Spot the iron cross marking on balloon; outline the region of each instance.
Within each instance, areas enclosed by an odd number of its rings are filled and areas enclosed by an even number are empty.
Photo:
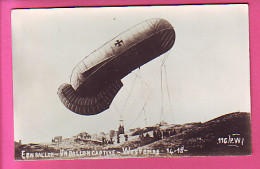
[[[120,43],[123,43],[123,40],[118,41],[120,40],[116,40],[115,46],[118,46],[119,47],[123,45]]]

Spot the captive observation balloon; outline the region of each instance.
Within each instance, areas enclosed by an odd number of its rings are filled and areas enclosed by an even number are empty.
[[[58,95],[62,103],[69,109],[77,114],[86,115],[95,115],[109,108],[114,98],[123,85],[121,79],[137,68],[143,65],[166,52],[171,49],[175,41],[175,31],[171,24],[166,20],[158,18],[154,18],[143,22],[131,28],[120,34],[83,59],[73,70],[70,80],[71,84],[64,84],[59,87],[58,91]]]

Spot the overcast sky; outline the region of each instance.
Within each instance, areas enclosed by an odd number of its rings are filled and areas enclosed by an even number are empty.
[[[14,108],[15,140],[20,140],[24,143],[50,142],[52,137],[56,136],[71,137],[83,131],[94,133],[118,128],[120,116],[122,116],[126,129],[153,125],[163,120],[169,123],[203,122],[221,115],[237,111],[243,111],[250,112],[249,44],[248,21],[248,5],[193,5],[191,6],[137,7],[70,8],[42,9],[21,9],[12,11],[13,64],[14,96]],[[150,18],[164,18],[172,24],[176,33],[176,41],[171,51],[151,61],[122,79],[124,85],[114,99],[109,109],[97,115],[91,116],[84,116],[73,113],[62,104],[57,94],[58,87],[64,83],[70,83],[70,78],[73,68],[86,56],[120,33],[133,26]],[[163,57],[167,57],[165,64],[161,67]],[[161,83],[164,87],[161,92]]]

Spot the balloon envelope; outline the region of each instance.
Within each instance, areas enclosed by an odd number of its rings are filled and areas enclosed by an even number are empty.
[[[92,115],[97,114],[109,108],[114,98],[123,85],[121,79],[137,68],[143,65],[166,52],[171,49],[175,41],[175,31],[171,24],[166,20],[159,18],[154,18],[141,23],[131,28],[120,34],[86,57],[75,67],[72,73],[70,81],[71,84],[63,84],[58,90],[58,94],[60,99],[65,106],[72,111],[78,114],[87,115]]]

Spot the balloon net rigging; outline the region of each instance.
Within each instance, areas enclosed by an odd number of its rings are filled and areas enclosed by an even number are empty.
[[[166,62],[167,59],[170,54],[171,50],[166,53],[162,55],[164,56],[160,58],[160,61],[155,64],[152,70],[149,75],[149,78],[143,78],[142,71],[139,70],[144,68],[142,67],[133,72],[134,77],[132,81],[131,86],[126,88],[124,91],[126,94],[126,98],[123,103],[123,107],[118,110],[116,103],[113,103],[116,110],[121,120],[125,120],[126,123],[124,127],[129,129],[135,125],[139,121],[143,125],[147,126],[149,121],[154,121],[159,124],[166,120],[165,116],[166,112],[164,106],[165,108],[165,103],[169,104],[167,114],[169,111],[171,120],[174,121],[172,107],[171,98],[169,90]],[[155,96],[153,89],[157,87],[157,89],[160,85],[160,97]],[[138,113],[132,113],[132,109],[130,109],[134,107],[139,107]],[[141,84],[141,88],[140,92],[133,92],[138,88],[137,83]],[[159,118],[155,117],[154,118],[151,114],[156,112]],[[154,61],[159,60],[158,58]],[[150,93],[147,95],[145,94]],[[139,100],[142,99],[142,101]]]

